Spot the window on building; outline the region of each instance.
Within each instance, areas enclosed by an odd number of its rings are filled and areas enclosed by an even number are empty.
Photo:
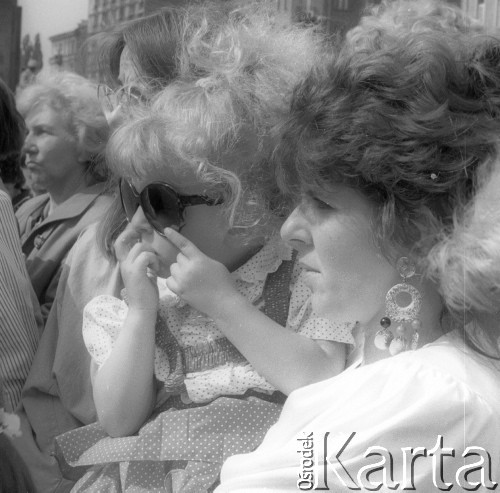
[[[334,10],[338,10],[345,11],[350,10],[350,0],[333,0],[333,6]]]

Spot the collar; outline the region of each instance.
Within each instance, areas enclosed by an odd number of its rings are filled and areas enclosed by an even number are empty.
[[[101,182],[86,188],[68,198],[67,200],[57,206],[47,218],[34,228],[35,230],[55,222],[67,219],[81,215],[95,200],[100,195],[106,190],[107,182]],[[43,207],[49,199],[48,193],[41,197],[40,206]]]
[[[276,271],[284,260],[291,260],[293,251],[292,248],[285,244],[279,235],[275,235],[253,256],[244,264],[232,273],[233,279],[238,279],[250,283],[254,283],[257,281],[262,281],[266,279],[267,275]]]

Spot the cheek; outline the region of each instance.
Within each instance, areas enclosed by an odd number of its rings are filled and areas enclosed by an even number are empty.
[[[185,217],[185,224],[180,233],[189,240],[205,254],[212,258],[218,259],[224,244],[224,239],[226,236],[228,227],[226,219],[220,211],[215,207],[200,206],[186,209]]]
[[[77,160],[76,144],[73,142],[62,140],[57,140],[59,141],[46,142],[43,147],[45,156],[48,158],[59,161],[68,163],[69,162],[73,162]]]
[[[391,287],[395,271],[375,246],[362,235],[350,235],[346,232],[341,238],[330,238],[322,244],[322,251],[321,255],[323,279],[315,288],[312,300],[313,308],[323,317],[352,321],[362,321],[371,319],[377,311],[382,308],[387,290]]]

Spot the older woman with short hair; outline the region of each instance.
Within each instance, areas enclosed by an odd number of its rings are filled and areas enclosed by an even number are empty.
[[[84,306],[95,296],[103,293],[119,296],[123,285],[117,264],[112,264],[97,246],[95,224],[82,233],[64,261],[54,306],[47,319],[37,352],[23,392],[21,417],[24,428],[23,436],[13,442],[27,462],[39,491],[63,491],[72,482],[64,480],[54,456],[54,437],[69,430],[95,422],[97,418],[90,379],[90,356],[85,347],[82,336],[82,315]],[[128,22],[113,31],[98,36],[99,61],[106,80],[112,87],[99,93],[110,96],[111,108],[105,106],[104,110],[116,110],[110,118],[112,127],[120,123],[120,112],[127,113],[128,103],[134,103],[121,96],[142,94],[146,82],[156,80],[154,87],[148,87],[145,96],[150,96],[159,88],[179,75],[178,54],[182,40],[180,26],[184,26],[186,12],[182,9],[165,8],[147,17]],[[112,236],[126,225],[126,216],[122,210],[119,195],[110,210],[110,221],[106,221],[101,228]]]
[[[110,130],[97,98],[97,86],[76,74],[63,73],[39,81],[25,89],[18,97],[18,107],[26,122],[27,133],[23,149],[26,156],[26,165],[35,183],[45,189],[46,193],[29,200],[18,209],[16,215],[19,222],[23,251],[27,259],[27,268],[45,318],[48,314],[55,296],[62,262],[82,231],[95,222],[105,213],[111,200],[106,194],[106,174],[102,155]]]

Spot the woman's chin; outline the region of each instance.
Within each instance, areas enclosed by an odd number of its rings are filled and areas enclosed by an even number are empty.
[[[311,304],[313,312],[318,316],[324,318],[331,318],[333,309],[332,308],[332,296],[330,295],[328,296],[323,293],[313,290],[311,298]]]

